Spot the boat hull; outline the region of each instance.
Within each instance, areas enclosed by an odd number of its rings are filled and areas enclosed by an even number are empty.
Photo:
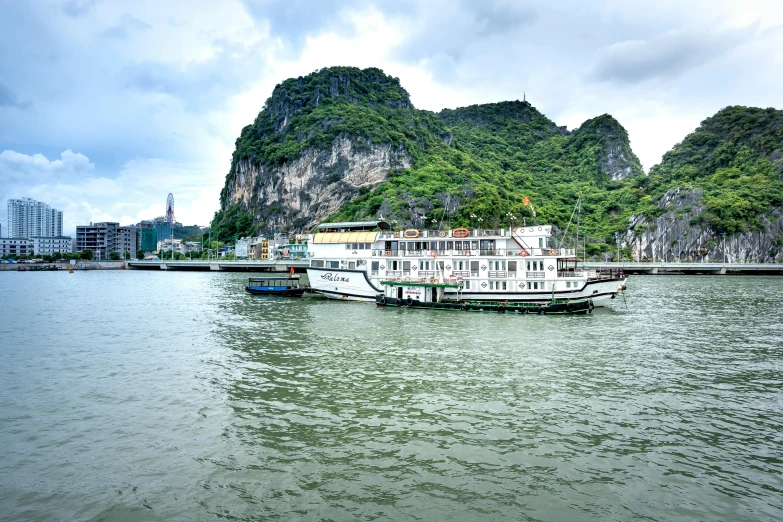
[[[626,283],[628,278],[613,278],[586,282],[582,288],[570,291],[540,292],[476,292],[468,290],[460,292],[460,300],[466,300],[488,302],[519,302],[543,304],[555,299],[559,300],[570,299],[591,299],[595,307],[605,306],[612,300]],[[312,291],[333,299],[361,301],[375,301],[376,295],[384,293],[382,288],[375,285],[364,270],[329,269],[308,267],[307,271]],[[457,301],[457,293],[448,293],[443,296],[444,301]]]
[[[423,302],[416,300],[392,298],[383,296],[376,296],[376,304],[380,307],[405,307],[421,309],[446,310],[470,312],[485,312],[551,315],[584,315],[592,313],[595,305],[589,299],[572,302],[549,303],[540,305],[533,303],[496,303],[463,301],[457,302]]]

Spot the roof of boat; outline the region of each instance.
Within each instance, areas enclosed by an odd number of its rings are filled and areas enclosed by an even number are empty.
[[[367,231],[375,229],[387,230],[391,227],[387,222],[378,220],[373,221],[349,222],[322,223],[316,226],[316,231],[338,231],[342,232],[353,231]]]
[[[276,276],[274,277],[267,277],[253,278],[249,278],[249,282],[270,281],[274,281],[293,280],[300,279],[300,275],[291,275],[293,276],[281,277]]]
[[[314,234],[313,244],[332,243],[371,243],[375,241],[378,234],[378,231],[362,232],[323,232]]]

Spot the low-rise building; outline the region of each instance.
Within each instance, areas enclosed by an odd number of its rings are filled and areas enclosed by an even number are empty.
[[[183,254],[187,254],[195,252],[201,252],[202,246],[200,242],[189,241],[187,242],[182,242],[179,246],[178,251]]]
[[[269,260],[269,240],[264,237],[256,237],[251,240],[248,249],[248,259],[263,260]]]
[[[297,243],[295,244],[290,244],[286,247],[289,249],[289,259],[299,259],[299,260],[307,258],[308,245],[305,243]]]
[[[115,251],[123,258],[126,252],[127,252],[130,258],[135,258],[138,249],[137,230],[136,226],[119,226],[117,230]]]
[[[100,223],[90,223],[90,225],[82,225],[76,227],[76,249],[79,253],[85,250],[91,250],[93,253],[93,259],[109,259],[110,253],[117,250],[117,229],[120,224],[113,222],[102,222]]]
[[[0,238],[0,255],[4,258],[9,256],[28,255],[33,253],[33,244],[31,240],[27,238]]]
[[[55,237],[33,237],[29,239],[32,242],[33,252],[36,256],[42,255],[63,254],[72,252],[72,238],[69,236],[57,236]]]
[[[246,237],[245,238],[241,238],[236,241],[235,246],[235,254],[237,258],[248,258],[248,248],[252,238]]]

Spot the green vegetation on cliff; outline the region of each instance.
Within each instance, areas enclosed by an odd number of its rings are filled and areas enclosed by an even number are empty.
[[[667,190],[677,187],[702,189],[705,209],[695,220],[717,233],[755,229],[761,225],[758,216],[783,203],[783,187],[780,180],[783,131],[781,111],[730,107],[710,118],[665,156],[662,163],[645,175],[629,144],[627,131],[608,114],[590,119],[571,132],[559,127],[527,102],[513,101],[479,105],[434,113],[415,109],[398,81],[379,70],[336,67],[319,70],[305,77],[290,79],[277,86],[254,122],[243,129],[236,143],[229,180],[240,158],[259,165],[274,166],[295,159],[305,148],[327,148],[338,136],[349,136],[359,143],[390,143],[405,150],[412,162],[411,168],[390,171],[388,180],[344,204],[329,220],[357,220],[380,216],[410,226],[425,227],[449,218],[452,226],[476,225],[505,226],[523,220],[565,226],[580,192],[584,195],[581,221],[593,240],[612,242],[613,233],[625,231],[632,214],[653,218],[665,211],[655,203]],[[227,205],[226,188],[221,197],[223,208],[214,218],[213,229],[221,239],[253,230],[252,213]],[[526,195],[534,204],[537,216],[521,203]]]
[[[655,198],[669,189],[677,187],[702,189],[704,195],[705,210],[693,222],[708,227],[715,232],[732,234],[764,228],[759,216],[783,205],[783,190],[781,154],[783,150],[783,111],[735,106],[725,108],[703,122],[697,129],[664,155],[661,163],[652,168],[642,187]]]

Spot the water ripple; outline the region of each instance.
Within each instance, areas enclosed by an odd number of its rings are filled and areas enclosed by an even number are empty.
[[[783,320],[779,307],[783,293],[780,279],[727,277],[633,277],[626,299],[590,317],[530,317],[393,310],[309,298],[282,300],[245,295],[242,274],[87,272],[72,275],[0,273],[0,357],[0,511],[13,520],[367,519],[460,520],[699,519],[774,520],[783,518],[783,420]]]

